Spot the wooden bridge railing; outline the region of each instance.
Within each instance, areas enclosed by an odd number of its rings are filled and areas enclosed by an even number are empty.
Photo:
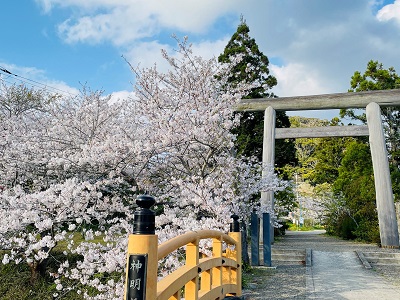
[[[158,245],[157,237],[154,233],[154,212],[149,209],[155,202],[154,198],[147,196],[139,196],[137,202],[141,209],[135,212],[134,233],[129,236],[128,245],[125,300],[180,300],[182,295],[187,300],[209,300],[222,299],[229,295],[241,296],[241,238],[237,216],[232,216],[233,220],[229,234],[214,230],[204,230],[193,232],[189,232]],[[171,253],[186,245],[186,255],[185,264],[157,282],[158,262]],[[204,239],[212,239],[212,257],[201,256],[199,248],[199,242]]]

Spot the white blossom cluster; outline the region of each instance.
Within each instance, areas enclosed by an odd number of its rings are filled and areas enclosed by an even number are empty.
[[[229,87],[227,80],[230,66],[219,65],[216,59],[207,60],[193,55],[186,41],[178,43],[177,55],[173,56],[163,53],[172,68],[166,73],[159,72],[156,67],[145,69],[131,68],[136,76],[135,99],[124,99],[112,102],[100,93],[84,90],[80,96],[72,99],[54,98],[39,109],[33,108],[22,112],[0,116],[0,249],[9,250],[2,260],[4,264],[11,262],[26,262],[34,269],[61,248],[65,257],[53,274],[58,292],[66,289],[63,277],[98,289],[98,294],[87,299],[122,299],[125,273],[127,235],[131,232],[135,195],[145,193],[152,194],[163,207],[155,221],[160,243],[187,231],[205,229],[227,230],[234,212],[244,220],[255,207],[260,211],[268,210],[247,200],[261,190],[273,191],[284,187],[270,169],[267,177],[261,178],[262,166],[254,161],[232,155],[235,136],[229,131],[238,123],[238,118],[233,116],[234,105],[254,86],[246,84]],[[163,262],[162,274],[179,264],[177,258],[172,255]],[[80,258],[77,263],[67,261],[71,254]],[[208,245],[204,244],[205,254]],[[107,274],[100,278],[99,273]]]

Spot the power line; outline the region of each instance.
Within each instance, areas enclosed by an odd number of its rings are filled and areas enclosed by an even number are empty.
[[[42,89],[44,87],[40,86],[30,83],[23,81],[25,80],[17,79],[20,80],[22,82],[23,82],[32,86],[35,87]],[[2,81],[7,83],[11,85],[15,84],[15,82],[12,82],[6,79],[10,78],[8,77],[4,79],[3,77]]]
[[[9,71],[1,67],[0,66],[0,70],[4,72],[4,73],[11,74],[11,75],[13,74]]]
[[[76,96],[71,93],[67,91],[59,89],[60,88],[53,87],[43,83],[33,80],[11,72],[5,68],[0,66],[0,71],[8,75],[7,76],[6,80],[12,76],[13,76],[18,80],[22,82],[30,85],[35,87],[49,89],[67,94],[71,96]],[[9,81],[3,80],[6,82],[10,83]]]

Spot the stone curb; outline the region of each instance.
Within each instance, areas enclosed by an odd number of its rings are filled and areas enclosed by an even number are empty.
[[[365,257],[363,253],[360,251],[355,251],[360,260],[366,269],[372,269],[372,267]]]

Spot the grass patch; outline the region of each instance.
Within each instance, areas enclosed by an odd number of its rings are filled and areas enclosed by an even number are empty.
[[[311,226],[309,225],[302,225],[301,227],[295,224],[293,224],[291,223],[288,229],[290,231],[310,231],[324,229],[324,227],[320,225]]]
[[[11,263],[4,265],[0,263],[0,299],[5,300],[50,300],[57,299],[52,296],[56,294],[62,295],[62,299],[69,300],[79,300],[83,299],[83,296],[78,294],[74,291],[65,292],[65,291],[60,292],[56,290],[56,286],[54,283],[52,278],[46,276],[40,277],[33,283],[30,282],[31,274],[29,267],[24,263],[19,264]],[[5,253],[6,252],[0,250],[0,261]]]
[[[54,249],[50,253],[44,274],[32,283],[31,276],[31,271],[28,265],[25,263],[16,264],[12,262],[3,266],[1,262],[6,251],[0,249],[0,300],[51,300],[55,299],[72,300],[79,300],[84,299],[82,294],[78,294],[75,290],[67,291],[58,291],[54,282],[54,278],[49,275],[49,272],[56,273],[60,262],[68,259],[71,265],[82,258],[78,255],[70,255],[66,256],[62,253],[67,249],[67,241],[60,241]],[[92,288],[82,287],[78,282],[70,280],[63,279],[64,286],[74,286],[88,292],[89,294],[93,295],[97,292]],[[74,245],[78,246],[81,243],[85,241],[81,233],[73,233]],[[89,242],[105,244],[103,240],[103,236],[96,236]],[[102,277],[103,273],[98,275]],[[56,293],[59,296],[55,297]]]
[[[80,243],[85,242],[85,238],[83,237],[82,233],[78,232],[72,232],[74,233],[69,233],[73,235],[72,239],[73,241],[75,246],[78,246]],[[61,252],[67,250],[68,241],[70,240],[69,238],[67,242],[67,240],[63,240],[59,241],[54,249],[54,251],[59,251]],[[106,245],[106,241],[105,243],[103,239],[105,237],[102,235],[93,237],[95,238],[89,241],[88,242],[101,244]]]

